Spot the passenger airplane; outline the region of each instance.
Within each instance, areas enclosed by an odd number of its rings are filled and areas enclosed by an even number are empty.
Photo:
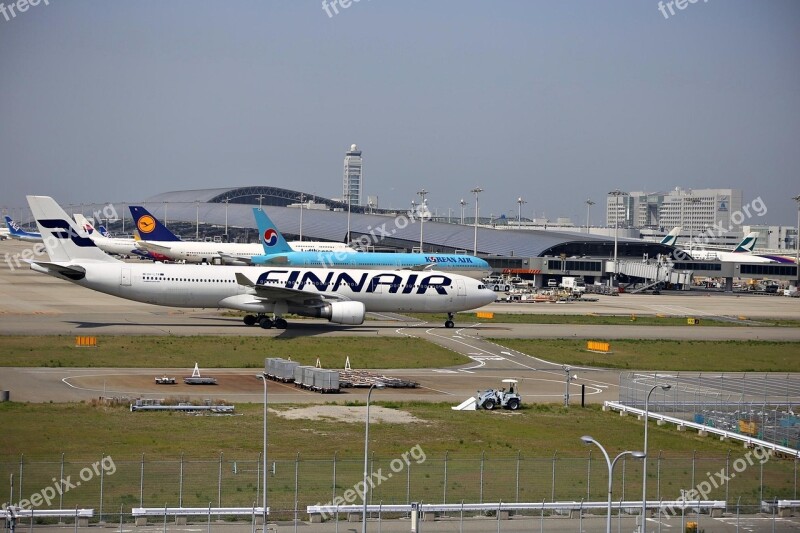
[[[722,262],[732,262],[739,263],[744,262],[771,263],[776,261],[768,256],[757,255],[752,253],[755,247],[759,232],[749,232],[735,248],[732,252],[719,251],[715,250],[692,250],[690,254],[693,260],[718,260]]]
[[[277,266],[378,269],[408,269],[420,271],[437,271],[458,273],[477,279],[481,279],[490,274],[492,269],[485,260],[469,255],[450,254],[390,253],[370,252],[350,254],[343,254],[335,252],[294,252],[269,217],[260,208],[253,208],[254,215],[266,254],[252,257],[251,261],[254,265]]]
[[[426,272],[333,269],[272,268],[225,266],[211,267],[196,265],[149,263],[125,263],[102,252],[71,220],[51,197],[28,196],[28,201],[50,257],[49,261],[29,260],[32,269],[97,291],[131,300],[159,305],[178,307],[235,309],[250,312],[244,319],[246,325],[258,324],[263,328],[284,328],[288,325],[282,315],[287,313],[323,318],[335,323],[356,325],[363,323],[366,312],[444,312],[449,316],[444,326],[452,329],[454,313],[484,306],[495,300],[495,294],[478,281],[461,275]]]
[[[200,241],[182,241],[169,230],[143,207],[139,206],[129,206],[141,238],[137,244],[140,248],[159,253],[174,260],[180,260],[193,263],[209,263],[241,265],[249,265],[251,257],[265,254],[265,248],[260,244],[199,242]],[[327,242],[295,241],[291,245],[294,250],[321,251],[331,251],[351,253],[357,252],[343,243]]]
[[[671,246],[675,246],[677,242],[680,232],[682,228],[680,227],[674,227],[659,243]]]
[[[126,257],[135,255],[155,259],[155,257],[149,256],[147,251],[137,248],[135,239],[119,238],[112,238],[105,235],[95,229],[91,222],[79,213],[74,213],[73,217],[79,228],[83,229],[96,246],[105,252],[114,255],[126,256]]]
[[[9,237],[22,241],[35,242],[42,242],[42,237],[40,233],[30,232],[24,230],[13,220],[7,215],[4,216],[9,232]]]

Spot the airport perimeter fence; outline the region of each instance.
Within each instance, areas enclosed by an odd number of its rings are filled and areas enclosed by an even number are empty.
[[[800,373],[770,373],[676,372],[662,373],[631,372],[621,374],[619,402],[627,406],[643,409],[647,395],[654,385],[668,384],[672,387],[666,391],[658,387],[651,394],[648,406],[651,412],[667,415],[715,428],[750,436],[783,446],[800,450],[800,414],[795,414],[794,410],[800,403]]]
[[[31,461],[23,457],[0,462],[0,476],[6,483],[0,489],[0,501],[17,503],[24,497],[37,509],[94,508],[93,522],[116,522],[121,512],[129,522],[132,507],[247,507],[262,505],[263,470],[260,457],[235,458],[222,454],[215,459],[174,458],[157,460],[143,455],[135,460],[105,457],[82,460]],[[603,501],[607,499],[608,467],[600,452],[590,448],[584,457],[565,456],[531,457],[524,454],[500,455],[485,453],[475,457],[425,455],[423,460],[371,456],[369,469],[373,486],[369,494],[369,504],[452,503]],[[798,499],[798,461],[768,456],[761,461],[755,451],[736,447],[723,457],[690,456],[672,457],[652,450],[648,463],[648,500],[676,500],[693,489],[703,493],[693,499],[726,501],[728,513],[737,508],[759,508],[764,501]],[[306,505],[360,504],[359,492],[363,476],[363,458],[306,458],[298,456],[292,459],[268,460],[267,494],[271,520],[306,520]],[[625,456],[617,462],[614,472],[614,500],[642,499],[642,461]],[[102,461],[113,468],[92,468]]]

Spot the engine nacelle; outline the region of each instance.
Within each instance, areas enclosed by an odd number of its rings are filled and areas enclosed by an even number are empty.
[[[328,319],[331,322],[350,325],[359,325],[364,322],[365,314],[365,305],[361,302],[348,301],[344,302],[332,302],[321,309],[321,316]]]

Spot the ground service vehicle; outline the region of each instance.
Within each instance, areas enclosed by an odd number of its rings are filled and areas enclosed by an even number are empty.
[[[504,387],[499,390],[489,389],[482,391],[478,391],[478,395],[476,398],[476,407],[491,410],[500,407],[511,410],[517,410],[521,405],[521,398],[519,394],[517,385],[518,381],[514,379],[503,379],[502,382],[508,385],[508,391]]]

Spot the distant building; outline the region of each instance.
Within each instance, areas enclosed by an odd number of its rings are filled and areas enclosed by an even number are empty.
[[[789,226],[781,225],[777,226],[757,225],[743,225],[742,229],[745,234],[754,231],[759,233],[756,243],[756,249],[763,249],[794,253],[797,248],[797,228],[794,226]]]
[[[362,206],[363,176],[362,172],[363,168],[362,153],[358,148],[356,144],[352,144],[344,159],[343,192],[343,201],[351,206]]]

